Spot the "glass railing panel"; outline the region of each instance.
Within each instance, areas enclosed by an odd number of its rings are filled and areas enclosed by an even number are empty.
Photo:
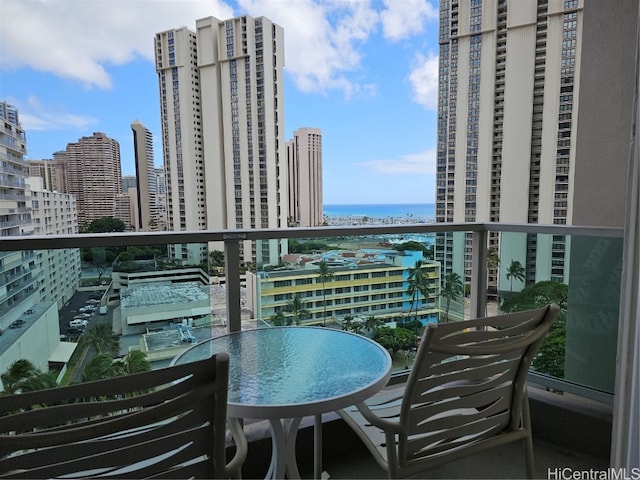
[[[408,232],[405,225],[401,233],[370,234],[347,228],[348,235],[338,236],[327,229],[327,236],[308,238],[285,237],[256,240],[251,232],[216,237],[216,241],[165,245],[104,247],[99,242],[77,248],[41,250],[30,249],[2,252],[0,263],[0,374],[10,366],[1,359],[15,357],[15,347],[33,351],[39,369],[47,367],[61,339],[82,344],[82,336],[69,325],[90,304],[106,308],[102,316],[99,309],[90,312],[88,323],[108,323],[119,338],[119,355],[140,348],[157,367],[165,364],[194,342],[223,334],[231,328],[229,317],[239,312],[241,328],[254,328],[280,324],[323,325],[375,336],[375,326],[409,328],[416,336],[427,322],[455,321],[470,317],[470,289],[472,252],[469,231],[448,231]],[[601,391],[613,392],[622,260],[622,238],[496,232],[502,252],[497,267],[487,274],[487,315],[555,301],[563,306],[562,324],[549,338],[534,366],[540,372]],[[229,245],[239,245],[240,290],[228,289],[229,274],[225,265]],[[411,365],[411,344],[383,338],[393,352],[395,369],[400,371]],[[447,276],[454,272],[459,278],[453,294],[446,294]],[[411,290],[417,261],[422,261],[420,283]],[[38,338],[23,336],[37,323]],[[250,253],[263,261],[259,263],[241,261]],[[320,263],[324,261],[330,275],[322,280]],[[16,320],[24,320],[22,327],[10,328]],[[525,271],[513,265],[517,260]],[[296,298],[301,305],[290,304]]]
[[[387,234],[291,239],[281,244],[285,249],[277,264],[259,265],[257,271],[247,273],[247,302],[250,309],[255,312],[257,326],[302,325],[317,325],[352,331],[377,339],[392,351],[396,369],[407,369],[418,338],[427,322],[455,321],[464,318],[466,301],[463,276],[465,232],[449,236],[451,245],[447,253],[460,268],[455,285],[443,283],[441,264],[436,258],[436,233]],[[400,329],[409,330],[400,334]]]
[[[502,312],[527,309],[553,302],[560,305],[562,310],[533,364],[534,371],[609,394],[614,391],[622,261],[622,238],[577,236],[544,234],[502,233],[500,241],[501,253],[500,260],[497,311]]]

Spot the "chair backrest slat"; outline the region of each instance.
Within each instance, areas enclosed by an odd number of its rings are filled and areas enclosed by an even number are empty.
[[[473,443],[503,431],[510,431],[520,426],[526,375],[531,361],[558,312],[558,306],[552,305],[540,309],[478,319],[427,326],[405,389],[400,415],[400,423],[406,425],[406,431],[398,436],[398,460],[401,465],[410,463],[416,459]]]
[[[37,478],[68,475],[105,476],[112,478],[140,478],[150,476],[176,477],[177,472],[187,472],[195,478],[218,478],[225,475],[225,441],[228,374],[228,355],[221,354],[205,360],[128,376],[45,390],[0,397],[0,477]]]

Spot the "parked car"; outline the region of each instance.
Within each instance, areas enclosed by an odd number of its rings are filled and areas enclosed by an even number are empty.
[[[87,300],[87,304],[96,304],[100,303],[100,300],[91,298],[92,299]]]
[[[106,315],[107,313],[108,307],[106,306],[101,306],[99,309],[99,314],[102,315]]]
[[[90,313],[79,313],[73,318],[77,318],[84,319],[92,317]]]
[[[66,329],[65,333],[69,338],[81,335],[83,332],[83,330],[78,328],[73,327],[71,328]]]
[[[83,319],[75,319],[69,322],[69,326],[72,328],[83,328],[87,326],[88,325],[88,321]]]

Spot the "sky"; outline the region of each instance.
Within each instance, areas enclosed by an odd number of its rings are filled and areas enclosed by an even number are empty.
[[[323,135],[323,197],[326,204],[434,203],[435,180],[438,62],[438,0],[92,0],[0,0],[0,99],[18,108],[21,123],[27,134],[27,159],[45,159],[83,137],[100,131],[120,143],[123,176],[135,174],[131,123],[137,119],[153,133],[155,165],[162,166],[162,151],[158,81],[153,54],[155,33],[183,26],[195,30],[196,19],[211,16],[222,20],[242,15],[265,16],[285,29],[285,138],[290,141],[296,128],[319,127]]]

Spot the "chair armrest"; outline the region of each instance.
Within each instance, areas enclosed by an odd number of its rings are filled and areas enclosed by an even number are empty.
[[[248,450],[248,443],[241,424],[238,418],[232,418],[228,418],[228,422],[233,440],[236,448],[233,458],[225,465],[225,471],[230,478],[241,478],[241,468],[247,456]]]
[[[356,406],[365,419],[375,426],[382,429],[386,432],[391,432],[395,434],[403,433],[404,429],[402,425],[397,422],[388,421],[381,418],[374,414],[366,403],[362,402],[356,405]]]

